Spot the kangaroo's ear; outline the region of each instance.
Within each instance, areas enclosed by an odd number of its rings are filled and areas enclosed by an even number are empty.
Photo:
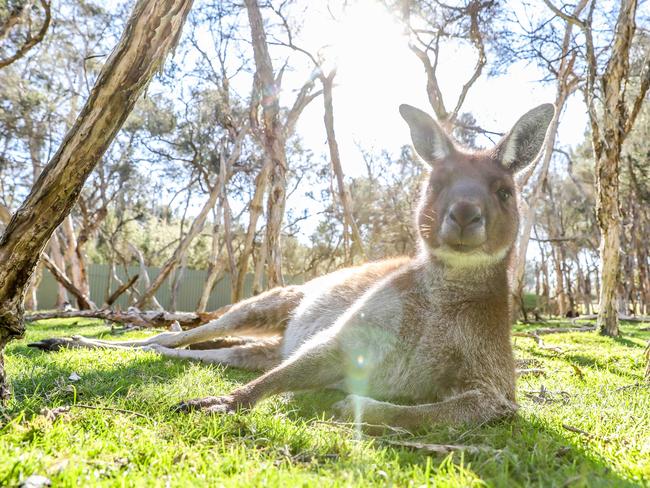
[[[423,160],[431,164],[448,156],[455,150],[452,142],[436,121],[425,112],[407,104],[402,104],[399,108],[400,113],[408,124],[410,129],[412,141],[416,151]]]
[[[548,127],[555,113],[555,107],[551,104],[543,104],[529,111],[519,119],[509,133],[505,135],[495,148],[495,155],[502,165],[513,172],[518,172],[535,160],[542,148]]]

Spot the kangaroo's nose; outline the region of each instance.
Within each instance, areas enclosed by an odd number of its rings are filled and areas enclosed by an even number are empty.
[[[461,201],[453,204],[449,211],[449,218],[458,225],[460,229],[464,229],[471,226],[471,225],[480,223],[483,219],[481,208],[474,203],[467,201]]]

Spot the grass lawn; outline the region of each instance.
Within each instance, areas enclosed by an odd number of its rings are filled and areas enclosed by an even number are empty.
[[[34,473],[48,477],[54,486],[260,486],[500,486],[650,486],[650,388],[643,382],[644,362],[643,351],[650,332],[639,330],[647,325],[624,325],[622,338],[612,340],[590,332],[544,335],[544,342],[562,350],[541,349],[531,338],[514,337],[517,357],[529,359],[530,368],[542,368],[546,376],[525,375],[518,380],[520,410],[516,418],[473,428],[442,427],[410,435],[391,433],[381,437],[358,439],[354,428],[332,422],[330,405],[344,395],[336,392],[307,393],[267,399],[249,413],[211,417],[200,414],[174,414],[170,407],[187,398],[221,394],[256,375],[237,370],[160,358],[151,352],[68,350],[47,354],[26,347],[27,342],[51,336],[78,334],[115,339],[145,336],[152,332],[134,332],[112,336],[108,327],[94,320],[53,320],[29,325],[26,339],[10,343],[5,360],[15,395],[4,410],[0,410],[0,486],[15,485]],[[393,444],[406,441],[481,446],[480,452],[453,452],[442,456]],[[40,413],[44,408],[77,405],[54,419]],[[81,378],[70,379],[72,372]]]

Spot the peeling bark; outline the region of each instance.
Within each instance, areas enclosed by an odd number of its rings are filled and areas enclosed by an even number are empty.
[[[597,135],[592,134],[594,151],[596,158],[596,175],[597,197],[596,214],[601,233],[600,253],[601,257],[601,286],[598,319],[598,326],[602,334],[610,336],[618,336],[617,288],[620,281],[620,226],[621,222],[619,190],[620,156],[623,142],[634,122],[633,118],[627,112],[625,96],[629,69],[629,55],[633,36],[636,28],[635,19],[637,4],[636,0],[622,0],[611,55],[601,81],[604,98],[604,109],[600,121],[595,123],[600,125]],[[644,97],[643,88],[639,96]]]
[[[584,20],[560,10],[548,0],[543,1],[559,17],[580,27],[585,37],[585,52],[587,71],[584,93],[589,115],[593,152],[596,163],[596,215],[601,234],[600,249],[601,263],[598,326],[602,335],[615,336],[619,334],[617,306],[617,291],[620,281],[620,231],[621,220],[619,196],[620,155],[623,143],[633,126],[650,85],[650,56],[646,56],[640,79],[639,89],[633,102],[628,106],[626,97],[630,72],[630,52],[636,29],[635,18],[638,4],[637,0],[621,0],[611,47],[604,52],[609,55],[604,71],[599,75],[596,50],[594,46],[592,25],[595,2],[591,2],[588,15]]]

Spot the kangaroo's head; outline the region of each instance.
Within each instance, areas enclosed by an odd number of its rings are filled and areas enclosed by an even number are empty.
[[[400,113],[409,125],[413,144],[418,155],[431,166],[431,172],[422,194],[416,217],[416,223],[422,246],[438,259],[453,267],[474,267],[491,265],[503,261],[516,239],[518,226],[518,216],[514,175],[534,161],[542,147],[547,129],[555,111],[552,104],[544,104],[530,111],[520,118],[509,133],[491,150],[472,152],[458,148],[441,127],[427,113],[408,105],[400,105]]]

